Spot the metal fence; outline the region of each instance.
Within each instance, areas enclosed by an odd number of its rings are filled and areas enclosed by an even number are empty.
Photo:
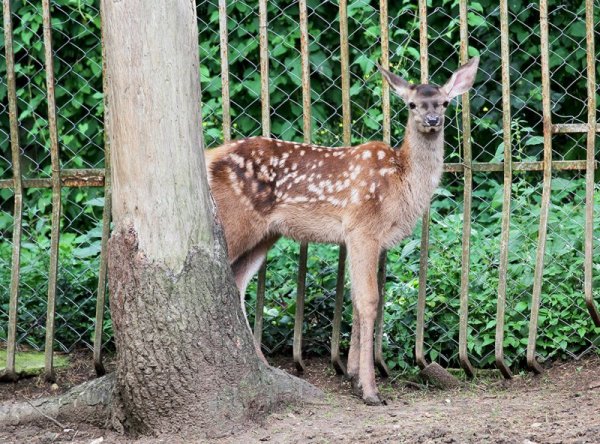
[[[397,147],[402,141],[406,111],[376,74],[375,60],[415,81],[442,83],[458,64],[477,54],[482,62],[475,91],[451,106],[447,125],[445,178],[416,235],[382,257],[379,276],[383,296],[377,323],[376,362],[383,374],[389,373],[386,363],[402,369],[431,360],[461,367],[471,376],[474,367],[495,365],[509,378],[511,365],[527,364],[532,371],[541,371],[535,357],[579,357],[599,348],[600,320],[594,300],[598,278],[598,213],[594,211],[597,140],[597,74],[600,58],[594,46],[600,12],[599,1],[523,4],[519,1],[442,1],[439,7],[428,7],[426,2],[320,1],[205,1],[198,2],[203,119],[207,147],[233,138],[260,134],[328,145],[347,145],[379,138]],[[13,377],[16,346],[46,350],[46,376],[52,378],[52,349],[70,351],[83,344],[93,349],[96,368],[102,373],[101,353],[110,322],[105,314],[106,242],[109,230],[110,199],[109,154],[103,146],[100,22],[98,1],[3,1],[5,59],[0,59],[0,233],[0,340],[8,349],[6,377]],[[256,338],[265,332],[265,347],[274,352],[291,345],[297,368],[303,369],[302,351],[330,349],[333,366],[343,373],[340,350],[346,342],[350,307],[344,270],[345,250],[334,247],[281,242],[274,249],[251,289]]]

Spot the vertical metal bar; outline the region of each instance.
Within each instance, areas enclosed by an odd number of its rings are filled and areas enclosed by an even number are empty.
[[[95,371],[97,376],[105,375],[106,371],[102,361],[102,349],[103,345],[102,340],[104,313],[106,297],[107,268],[108,246],[108,241],[110,234],[110,226],[112,211],[112,194],[110,143],[105,136],[104,143],[105,150],[104,175],[105,180],[104,189],[104,205],[102,217],[102,232],[99,276],[98,281],[95,322],[93,358]],[[102,44],[102,71],[106,73],[105,66],[105,48]],[[106,91],[106,86],[107,78],[103,75],[103,90]]]
[[[463,222],[461,273],[459,341],[459,359],[460,365],[469,378],[474,376],[474,370],[469,360],[467,348],[468,334],[468,307],[469,285],[470,257],[471,219],[472,197],[472,161],[469,92],[462,94],[463,145],[464,185]],[[460,28],[460,59],[462,64],[466,63],[468,58],[467,0],[461,0],[459,4]]]
[[[311,143],[311,111],[310,88],[310,75],[307,16],[307,7],[306,0],[299,0],[300,30],[300,42],[302,73],[303,116],[303,123],[304,143]],[[305,368],[302,358],[302,331],[305,294],[305,283],[307,263],[307,251],[308,245],[305,243],[301,243],[300,250],[297,297],[293,347],[293,356],[295,365],[298,371],[302,372]]]
[[[586,169],[586,188],[585,233],[584,285],[586,305],[595,325],[600,327],[600,314],[594,302],[592,289],[593,251],[593,228],[594,194],[595,145],[597,124],[596,117],[596,84],[595,71],[596,67],[594,33],[594,0],[586,0],[586,32],[587,54],[587,79],[588,101],[588,123]]]
[[[383,313],[385,302],[385,289],[386,261],[387,251],[382,251],[379,261],[379,270],[378,275],[379,283],[378,287],[379,291],[378,309],[375,324],[374,353],[374,362],[380,373],[384,377],[389,376],[389,372],[383,356]],[[389,69],[389,35],[388,0],[380,0],[380,20],[381,50],[382,54],[381,59],[382,66],[386,69]],[[383,134],[383,141],[389,145],[391,142],[391,123],[390,100],[390,90],[387,82],[382,82],[382,89]]]
[[[532,303],[529,326],[529,333],[527,351],[527,365],[534,373],[541,373],[542,369],[535,356],[539,309],[542,285],[548,216],[550,203],[551,186],[552,150],[550,80],[549,67],[548,20],[548,9],[547,0],[540,0],[540,20],[542,87],[543,125],[544,148],[543,171],[543,187],[537,249],[532,298]]]
[[[270,106],[269,83],[269,64],[268,41],[268,32],[267,28],[268,24],[268,19],[267,0],[259,0],[259,29],[260,51],[260,63],[261,85],[261,104],[262,126],[262,135],[269,138],[271,132],[270,123]]]
[[[374,354],[374,363],[382,377],[388,377],[390,373],[383,356],[383,334],[384,322],[385,288],[387,251],[383,250],[380,255],[379,259],[378,278],[378,283],[379,299],[377,315],[375,323]]]
[[[351,120],[349,68],[349,52],[348,31],[347,0],[340,0],[339,8],[340,32],[341,91],[342,95],[343,131],[343,144],[347,146],[351,145]],[[344,297],[346,249],[344,245],[340,245],[338,259],[338,268],[334,314],[332,324],[331,353],[331,363],[337,374],[346,374],[346,370],[340,355],[340,337]]]
[[[426,301],[427,269],[428,263],[429,232],[430,218],[429,205],[424,213],[422,220],[422,229],[420,249],[419,289],[418,293],[415,349],[416,361],[421,370],[428,365],[424,355],[424,316]],[[427,26],[427,0],[419,0],[420,40],[421,83],[428,83],[428,49]]]
[[[50,8],[50,0],[43,0],[43,29],[48,109],[48,119],[51,147],[52,183],[52,219],[49,274],[45,348],[45,372],[44,376],[47,381],[54,381],[53,356],[54,326],[55,319],[56,288],[58,264],[61,206],[61,189],[59,152],[56,113],[54,67],[53,62],[52,39]]]
[[[229,142],[231,139],[231,125],[230,102],[229,79],[228,54],[227,4],[226,0],[219,0],[219,20],[220,42],[221,70],[222,94],[223,133],[224,142]]]
[[[347,254],[345,245],[340,245],[339,250],[336,289],[336,296],[333,320],[331,346],[331,362],[334,369],[338,375],[346,375],[346,368],[342,361],[340,354],[340,337],[343,308],[344,296],[345,270],[345,266]]]
[[[266,137],[270,137],[270,107],[269,84],[268,36],[267,28],[268,22],[267,0],[259,0],[259,28],[260,50],[261,91],[262,134]],[[266,282],[266,273],[267,261],[265,256],[265,260],[258,273],[258,277],[254,329],[254,336],[257,347],[260,347],[262,340],[262,335]]]
[[[512,378],[512,372],[504,360],[504,333],[505,309],[507,282],[508,250],[510,230],[511,202],[512,174],[511,116],[510,101],[510,70],[509,47],[508,0],[500,0],[501,52],[502,78],[503,139],[504,147],[504,172],[502,218],[499,273],[495,343],[495,364],[506,379]]]
[[[105,186],[102,230],[102,234],[100,258],[100,265],[98,281],[94,338],[94,348],[93,352],[94,366],[97,376],[103,376],[106,372],[102,360],[102,348],[103,344],[102,340],[104,313],[106,297],[107,264],[108,248],[108,241],[110,234],[111,211],[112,205],[112,197],[109,146],[107,142],[105,145]]]
[[[389,69],[389,29],[388,6],[388,0],[380,0],[380,16],[381,50],[381,66],[386,69]],[[382,84],[382,102],[383,124],[383,141],[389,145],[391,141],[391,123],[390,100],[390,88],[388,83],[384,81]]]
[[[266,283],[266,258],[265,261],[259,270],[258,274],[256,307],[253,333],[255,342],[257,347],[260,347],[262,343],[262,337],[264,314],[264,307]]]
[[[16,380],[17,376],[15,369],[16,343],[16,336],[18,316],[18,307],[20,272],[20,257],[22,226],[23,192],[20,159],[20,147],[18,129],[18,117],[13,40],[13,32],[11,16],[11,6],[9,0],[3,0],[3,17],[7,78],[12,161],[14,196],[13,233],[9,311],[7,346],[7,356],[6,369],[1,379]]]
[[[307,269],[307,256],[308,244],[303,241],[300,245],[298,278],[297,283],[297,295],[293,342],[293,358],[295,366],[298,372],[302,372],[306,369],[302,357],[303,321],[304,316],[305,296],[305,288]]]

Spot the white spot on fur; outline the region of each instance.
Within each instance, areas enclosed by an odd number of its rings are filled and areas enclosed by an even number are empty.
[[[229,157],[238,167],[243,168],[244,168],[245,163],[245,159],[241,156],[235,153],[231,153],[229,156]]]
[[[300,156],[304,156],[305,154],[305,150],[301,150],[300,152]]]
[[[386,155],[385,151],[381,150],[379,150],[377,154],[378,159],[380,160],[384,159]]]
[[[365,151],[364,153],[363,151],[362,158],[366,160],[367,159],[371,158],[372,154],[370,151]]]

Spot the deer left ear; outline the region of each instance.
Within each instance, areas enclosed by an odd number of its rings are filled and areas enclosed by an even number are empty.
[[[475,57],[467,63],[459,68],[442,88],[447,95],[451,99],[456,96],[466,93],[472,86],[475,80],[479,62],[479,58]]]
[[[390,72],[376,63],[377,67],[394,92],[407,101],[410,84],[405,80],[401,77],[397,75]]]

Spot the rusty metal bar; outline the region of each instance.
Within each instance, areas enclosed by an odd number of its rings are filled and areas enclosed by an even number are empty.
[[[574,160],[572,161],[552,161],[551,164],[553,170],[586,170],[587,164],[585,160]],[[471,167],[474,172],[500,172],[504,171],[504,164],[501,162],[487,163],[473,162]],[[533,161],[528,162],[512,162],[512,171],[543,171],[545,162]],[[444,172],[449,172],[462,173],[465,169],[464,165],[460,163],[446,163],[443,168]]]
[[[470,254],[472,194],[472,160],[469,92],[462,95],[463,152],[464,178],[463,223],[462,244],[461,277],[459,323],[459,358],[460,366],[471,379],[474,375],[474,369],[469,359],[467,350],[468,332],[468,302],[469,288]],[[460,56],[461,64],[467,63],[468,57],[467,1],[463,0],[459,2],[460,28]]]
[[[589,133],[591,126],[595,126],[595,132],[600,132],[600,124],[594,120],[597,119],[594,117],[589,123],[583,124],[554,124],[551,126],[553,134],[560,133]],[[593,32],[592,34],[592,41],[591,45],[594,46],[593,39]],[[591,53],[593,58],[593,53],[587,52],[588,57]],[[588,43],[588,49],[589,47],[589,41]],[[589,75],[588,78],[589,81]]]
[[[297,293],[293,344],[293,358],[295,366],[298,372],[303,372],[305,369],[305,365],[302,358],[302,352],[303,324],[305,300],[305,292],[307,268],[307,258],[308,244],[303,241],[300,245],[298,278],[297,283]]]
[[[585,299],[586,305],[595,325],[600,327],[600,314],[594,302],[592,289],[593,275],[593,231],[594,195],[595,151],[596,131],[600,131],[596,121],[596,78],[595,73],[596,67],[594,33],[594,0],[586,0],[586,32],[587,54],[587,79],[588,101],[588,122],[586,163],[587,161],[586,178],[585,236],[584,281]]]
[[[43,12],[43,31],[48,107],[48,123],[49,127],[52,173],[52,218],[49,275],[47,307],[45,347],[45,363],[44,378],[48,381],[54,381],[53,356],[54,326],[55,319],[56,289],[58,265],[61,207],[61,190],[60,167],[55,94],[55,86],[50,8],[50,0],[42,0]]]
[[[98,376],[104,375],[106,372],[102,360],[102,340],[104,313],[106,297],[107,267],[108,247],[108,241],[110,234],[110,228],[112,204],[111,170],[110,165],[110,148],[109,144],[105,142],[105,162],[106,168],[105,183],[104,204],[102,216],[102,232],[100,258],[100,265],[98,281],[95,322],[93,358],[95,371]]]
[[[544,151],[543,188],[540,216],[537,253],[532,296],[527,351],[527,364],[530,370],[536,373],[541,373],[542,369],[535,356],[539,310],[542,286],[547,229],[551,190],[552,158],[552,133],[551,110],[549,59],[548,24],[548,9],[547,0],[540,0],[540,26],[541,46],[542,92]]]
[[[306,0],[299,0],[300,42],[302,73],[303,118],[303,134],[305,143],[311,143],[311,110],[310,87],[310,68],[308,38],[307,7]],[[307,243],[301,243],[300,248],[296,311],[294,332],[293,349],[293,357],[296,368],[300,372],[304,371],[305,366],[302,360],[302,330],[305,295],[305,285],[307,262]]]
[[[374,352],[374,363],[382,377],[387,377],[390,373],[383,356],[383,313],[385,302],[385,287],[386,263],[387,251],[383,250],[380,255],[378,276],[379,278],[379,294],[377,314],[375,325]],[[380,16],[381,50],[382,54],[381,59],[382,68],[389,69],[389,39],[388,0],[380,0]],[[391,122],[390,99],[390,89],[388,83],[384,81],[382,84],[382,102],[383,124],[383,141],[389,145],[391,144]]]
[[[106,295],[107,269],[108,241],[110,234],[110,228],[112,204],[111,167],[110,144],[105,136],[104,144],[105,150],[105,173],[104,175],[105,183],[104,204],[102,218],[102,231],[99,275],[98,279],[96,309],[94,338],[93,347],[93,358],[95,371],[97,376],[105,375],[106,371],[102,359],[102,339],[104,315]],[[105,71],[104,61],[106,60],[104,50],[104,46],[102,46],[103,73]],[[106,90],[106,76],[103,76],[103,90]]]
[[[430,211],[428,206],[424,213],[422,220],[422,229],[420,249],[420,261],[419,284],[417,307],[416,326],[416,341],[415,349],[416,361],[419,367],[423,370],[428,364],[424,355],[424,316],[426,301],[426,295],[429,237]],[[419,0],[420,36],[420,53],[421,75],[421,83],[428,83],[428,49],[427,26],[427,0]]]
[[[384,69],[389,69],[389,30],[388,7],[388,0],[380,0],[380,13],[381,65]],[[382,81],[382,102],[383,124],[383,141],[389,145],[391,141],[391,123],[390,100],[390,88],[388,82]]]
[[[507,282],[508,252],[510,229],[512,178],[512,155],[511,132],[510,85],[509,31],[508,16],[508,0],[500,0],[501,49],[502,81],[503,140],[504,146],[504,172],[502,218],[499,273],[495,341],[495,362],[502,375],[508,379],[512,378],[512,373],[504,358],[504,334],[505,312]]]
[[[17,324],[18,320],[18,307],[20,272],[20,258],[22,227],[23,193],[20,158],[20,147],[18,129],[18,117],[13,40],[13,32],[11,16],[12,12],[9,0],[3,0],[3,17],[7,79],[8,98],[12,162],[14,190],[14,201],[12,250],[11,273],[8,328],[6,368],[0,378],[15,381],[17,377],[15,368]]]
[[[227,0],[219,0],[218,6],[219,8],[219,21],[220,43],[221,71],[222,93],[223,136],[225,142],[231,141],[231,122],[230,101],[229,78],[228,46],[227,11]]]
[[[257,290],[255,314],[253,333],[255,342],[258,348],[262,343],[262,338],[264,314],[264,308],[266,284],[266,257],[265,261],[259,270],[257,280]]]
[[[374,363],[382,377],[388,377],[390,372],[385,362],[383,354],[383,340],[384,318],[385,293],[387,251],[383,250],[380,254],[378,272],[378,290],[379,294],[378,309],[375,324],[374,353]]]
[[[341,74],[342,113],[343,123],[343,145],[347,146],[351,145],[351,109],[350,104],[349,53],[348,30],[347,4],[347,0],[340,0],[339,9],[340,31],[340,52]],[[338,259],[338,269],[336,287],[336,292],[334,314],[332,324],[331,351],[331,363],[337,374],[346,374],[346,369],[342,361],[340,353],[340,339],[342,316],[344,300],[345,266],[347,252],[344,245],[340,245]]]
[[[261,93],[262,136],[270,137],[271,133],[270,124],[270,107],[269,84],[268,36],[268,21],[267,0],[259,0],[259,30],[260,52]],[[258,274],[254,329],[254,336],[255,342],[259,347],[262,342],[262,334],[264,314],[265,293],[266,285],[266,273],[267,261],[265,256],[265,260],[260,269]]]
[[[347,371],[340,354],[340,338],[343,309],[344,296],[345,268],[347,253],[345,245],[340,245],[339,250],[336,289],[336,295],[334,313],[332,324],[331,355],[331,363],[337,375],[346,375]]]
[[[60,171],[61,187],[105,187],[104,169],[64,169]],[[552,169],[560,171],[565,170],[587,170],[587,160],[567,160],[565,161],[552,161]],[[505,165],[501,162],[473,162],[471,167],[474,172],[502,172]],[[52,179],[44,178],[22,178],[22,186],[24,189],[31,188],[52,188]],[[543,162],[537,161],[529,161],[525,162],[512,162],[512,171],[542,171],[544,167]],[[463,163],[445,163],[443,168],[444,172],[462,173],[465,169]],[[14,179],[4,179],[0,181],[0,189],[7,188],[15,188]]]
[[[60,176],[61,186],[66,187],[104,187],[104,169],[65,169],[60,171]],[[23,188],[52,188],[53,184],[52,179],[46,178],[22,178],[21,183]],[[7,188],[17,188],[13,179],[4,179],[0,181],[0,189]]]

